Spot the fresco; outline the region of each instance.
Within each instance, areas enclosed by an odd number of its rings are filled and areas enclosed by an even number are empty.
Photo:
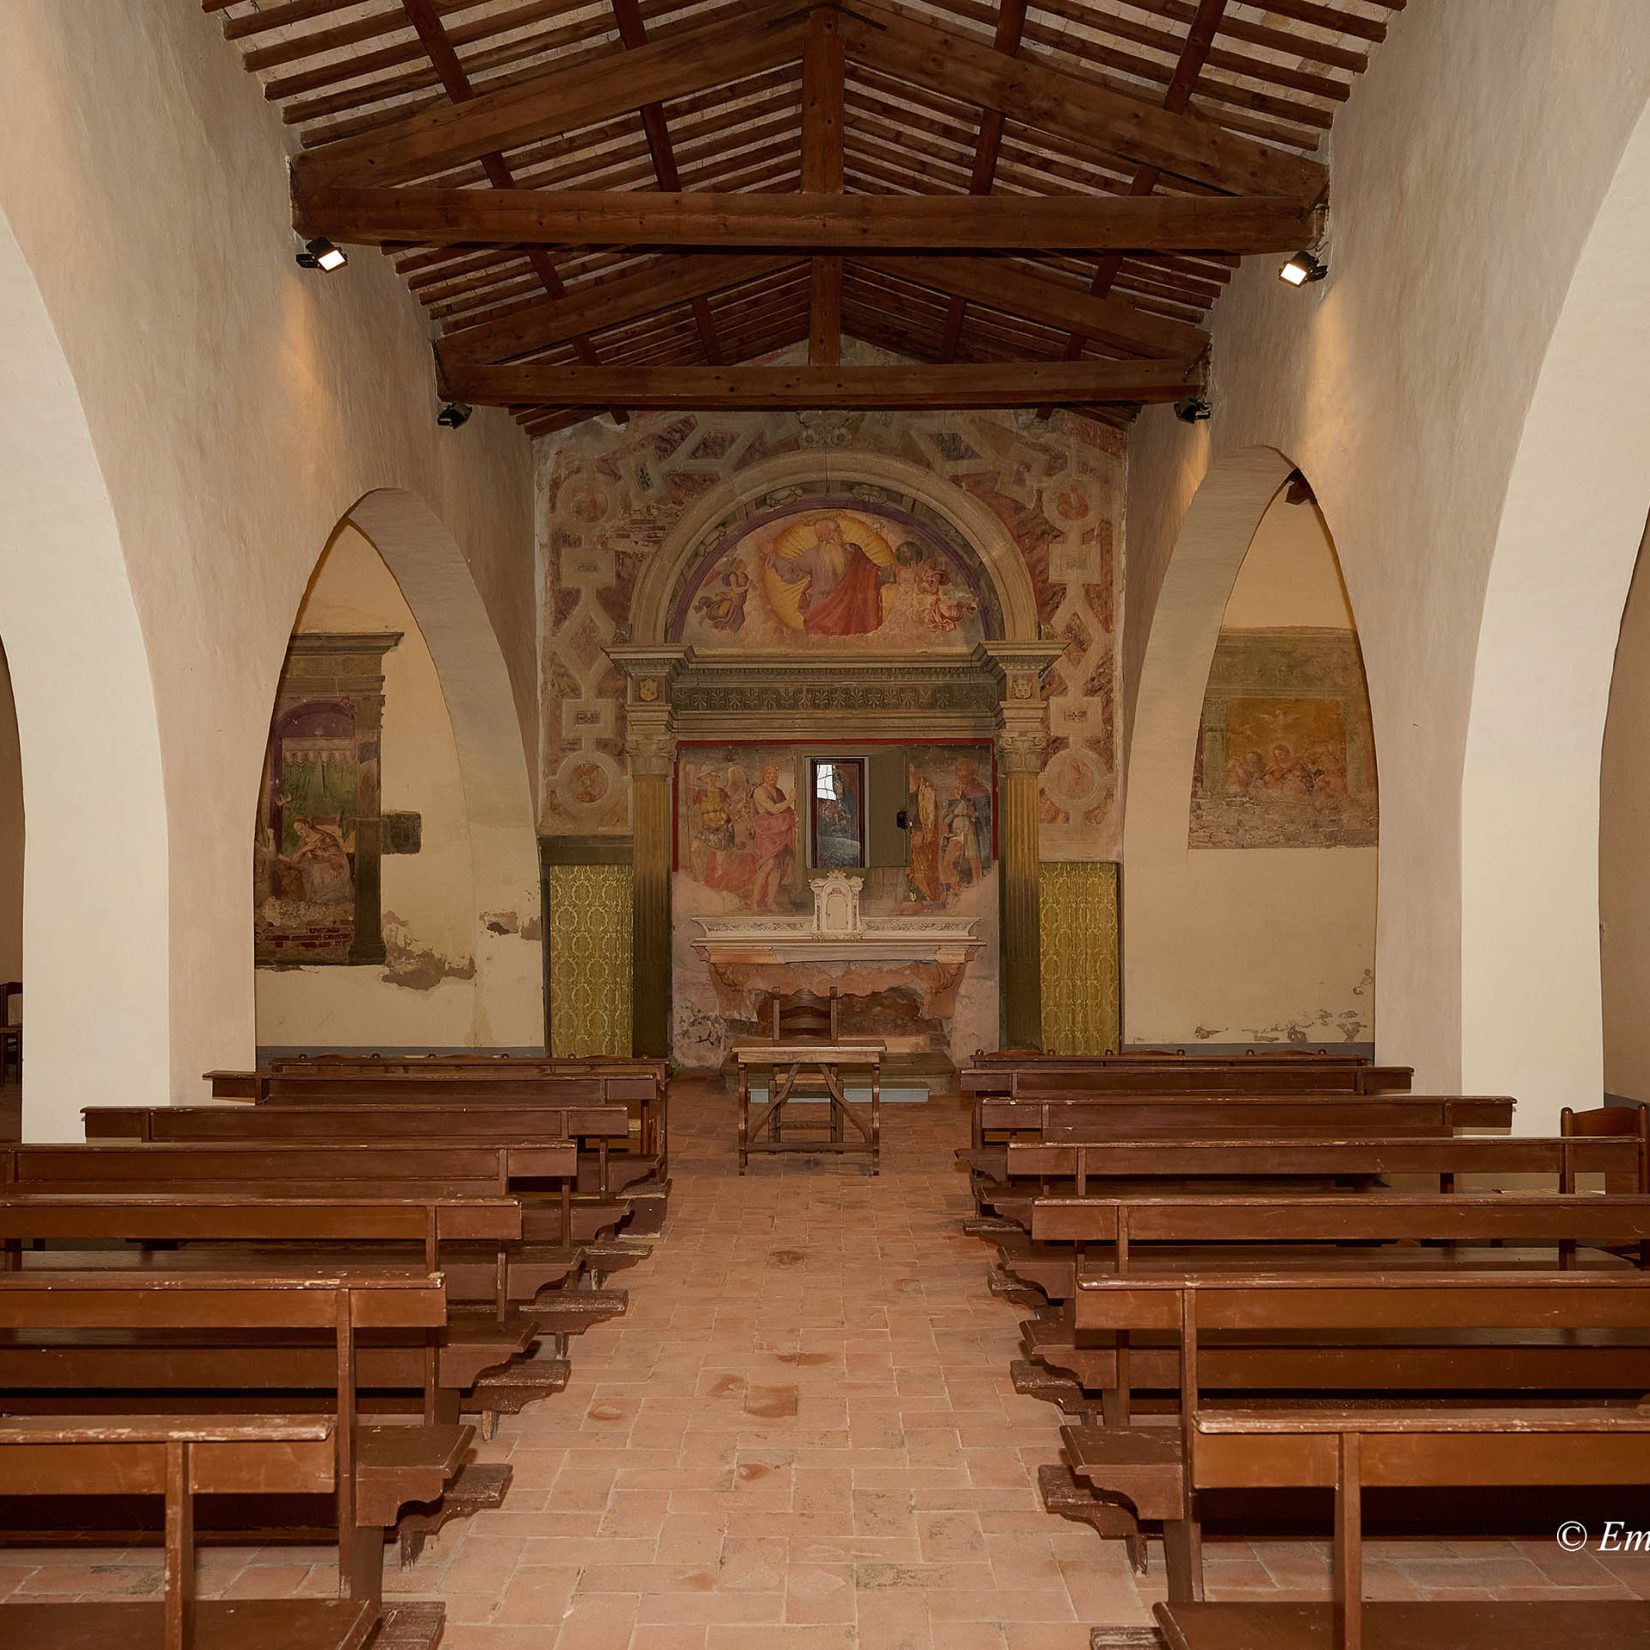
[[[1378,812],[1373,733],[1357,638],[1351,631],[1301,630],[1224,631],[1219,638],[1204,707],[1194,777],[1189,845],[1194,848],[1307,848],[1373,846],[1377,842]]]
[[[535,443],[537,507],[543,572],[541,826],[545,834],[623,833],[629,829],[630,791],[623,748],[623,683],[602,649],[627,635],[633,593],[642,570],[687,511],[764,459],[818,451],[818,483],[774,488],[742,501],[710,536],[711,554],[674,609],[674,622],[702,653],[751,649],[757,632],[780,638],[783,650],[895,651],[885,624],[864,638],[822,637],[787,629],[768,610],[764,563],[751,544],[735,556],[735,546],[827,508],[900,524],[897,538],[877,529],[896,551],[907,539],[967,561],[969,552],[946,539],[947,523],[919,500],[868,479],[827,484],[825,478],[891,458],[920,465],[988,510],[1026,563],[1043,628],[1063,649],[1048,678],[1050,739],[1040,786],[1040,847],[1043,860],[1113,859],[1121,851],[1117,779],[1116,644],[1121,611],[1118,548],[1125,470],[1123,432],[1058,412],[1045,423],[1028,414],[947,411],[816,415],[679,413],[642,415],[620,430],[593,419]],[[950,633],[922,630],[920,651],[965,647],[966,625],[989,631],[994,614],[983,610]],[[958,574],[944,589],[990,601]],[[878,362],[880,354],[851,340],[852,361]]]
[[[722,897],[708,909],[719,912],[777,913],[805,909],[809,903],[804,878],[800,874],[796,776],[798,763],[791,751],[774,754],[764,747],[723,747],[686,752],[678,770],[678,869],[707,892]]]
[[[811,650],[896,652],[969,651],[982,637],[982,599],[975,576],[955,550],[911,517],[814,499],[767,514],[712,551],[678,600],[669,635],[704,652],[787,653]]]
[[[691,942],[702,933],[695,917],[794,916],[814,909],[805,857],[809,777],[825,765],[858,776],[857,803],[864,800],[863,758],[834,758],[818,745],[683,746],[677,765],[675,870],[672,878],[673,1060],[688,1070],[719,1066],[733,1037],[758,1033],[757,1020],[726,1016],[708,963]],[[943,914],[973,923],[983,943],[948,1008],[935,1009],[932,981],[921,978],[925,964],[833,962],[808,988],[841,991],[845,1033],[889,1037],[891,1045],[937,1049],[962,1062],[997,1035],[997,879],[994,848],[991,746],[983,743],[914,745],[907,752],[909,831],[907,864],[864,869],[860,908],[868,916]]]
[[[931,747],[915,749],[908,764],[909,790],[907,808],[910,824],[901,910],[915,912],[942,910],[955,905],[963,892],[982,882],[993,861],[991,747],[980,745],[963,748]]]
[[[256,961],[261,963],[289,961],[316,963],[347,961],[354,936],[355,877],[354,866],[359,759],[354,717],[350,705],[333,701],[306,701],[283,708],[273,728],[264,772],[254,847]]]

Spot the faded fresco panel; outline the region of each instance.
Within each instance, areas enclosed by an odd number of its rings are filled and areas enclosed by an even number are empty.
[[[694,902],[700,914],[775,914],[806,909],[811,903],[802,861],[797,782],[805,768],[791,750],[754,745],[685,749],[678,770],[678,876],[713,898]]]
[[[908,762],[907,857],[899,913],[940,911],[955,907],[963,893],[982,882],[993,863],[991,748],[984,744],[964,747],[930,747],[913,750]]]
[[[1203,708],[1193,786],[1189,846],[1220,849],[1362,847],[1377,844],[1378,799],[1372,722],[1356,634],[1340,630],[1281,629],[1221,632]]]

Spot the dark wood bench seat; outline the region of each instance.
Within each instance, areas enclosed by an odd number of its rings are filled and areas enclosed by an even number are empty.
[[[159,1396],[158,1410],[223,1418],[253,1409],[330,1407],[336,1468],[331,1513],[350,1597],[376,1602],[380,1594],[383,1544],[401,1505],[439,1497],[473,1438],[473,1427],[432,1419],[434,1370],[426,1337],[448,1319],[439,1276],[384,1271],[291,1279],[155,1272],[15,1273],[0,1274],[0,1382],[8,1408],[56,1415],[132,1411]],[[362,1422],[358,1413],[360,1392],[375,1380],[423,1394],[422,1414],[400,1421]],[[249,1496],[244,1517],[255,1522],[267,1504]]]
[[[164,1504],[165,1548],[164,1591],[160,1600],[69,1603],[12,1599],[0,1604],[0,1641],[23,1650],[99,1650],[116,1645],[136,1650],[355,1650],[366,1642],[379,1615],[373,1601],[352,1598],[276,1600],[199,1601],[196,1596],[193,1512],[197,1495],[331,1494],[336,1487],[337,1448],[332,1420],[276,1416],[247,1419],[110,1416],[93,1418],[49,1417],[0,1419],[0,1498],[143,1496]]]
[[[1585,1599],[1531,1602],[1364,1603],[1362,1596],[1362,1497],[1365,1487],[1618,1486],[1637,1493],[1650,1478],[1650,1413],[1569,1409],[1359,1411],[1208,1413],[1197,1418],[1190,1432],[1190,1477],[1194,1493],[1206,1489],[1331,1488],[1335,1497],[1331,1598],[1322,1602],[1209,1603],[1174,1599],[1153,1610],[1170,1650],[1469,1650],[1641,1650],[1650,1645],[1650,1602]]]
[[[1433,1404],[1518,1406],[1532,1395],[1636,1405],[1650,1381],[1650,1277],[1638,1271],[1515,1275],[1474,1273],[1424,1279],[1375,1269],[1363,1272],[1161,1280],[1114,1278],[1083,1288],[1075,1305],[1080,1331],[1105,1337],[1105,1346],[1068,1348],[1084,1386],[1109,1386],[1105,1424],[1063,1428],[1066,1463],[1077,1478],[1167,1527],[1174,1597],[1198,1596],[1195,1511],[1189,1491],[1190,1428],[1211,1406],[1293,1398],[1331,1414],[1377,1395]],[[1131,1418],[1135,1396],[1145,1390],[1179,1400],[1179,1426],[1143,1424]],[[1031,1324],[1027,1330],[1068,1334],[1065,1325]]]

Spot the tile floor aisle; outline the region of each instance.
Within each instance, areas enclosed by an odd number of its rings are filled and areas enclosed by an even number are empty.
[[[1086,1650],[1090,1624],[1148,1621],[1118,1548],[1040,1509],[1034,1471],[1058,1455],[1058,1415],[1049,1405],[1014,1394],[1007,1371],[1018,1346],[1017,1312],[986,1292],[987,1249],[959,1229],[970,1202],[952,1150],[967,1139],[960,1102],[886,1106],[882,1174],[873,1181],[855,1159],[756,1158],[746,1178],[735,1174],[732,1101],[681,1083],[672,1088],[672,1193],[668,1229],[648,1261],[618,1281],[631,1290],[627,1316],[589,1330],[574,1346],[572,1383],[557,1400],[504,1423],[494,1445],[517,1469],[506,1508],[453,1528],[395,1587],[447,1600],[449,1650],[1069,1650]]]

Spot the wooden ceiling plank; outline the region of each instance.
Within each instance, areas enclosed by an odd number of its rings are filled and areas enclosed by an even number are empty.
[[[532,365],[468,365],[453,376],[450,391],[471,404],[523,406],[604,406],[621,397],[632,407],[661,409],[978,408],[1039,405],[1045,402],[1163,401],[1179,399],[1201,384],[1193,363],[1014,362],[992,368],[960,364],[858,367],[852,366],[549,368]]]
[[[857,248],[1151,250],[1278,251],[1306,244],[1316,230],[1316,212],[1294,200],[1262,197],[1154,198],[1064,196],[1034,197],[898,196],[618,191],[439,190],[338,187],[315,183],[308,173],[294,173],[294,226],[306,236],[325,235],[344,244],[448,243],[465,246],[598,244],[783,247],[832,252]]]
[[[1368,53],[1312,36],[1270,26],[1264,23],[1228,14],[1222,20],[1219,34],[1243,42],[1344,70],[1356,76],[1368,67]],[[1163,17],[1182,24],[1188,24],[1195,13],[1195,0],[1125,0],[1132,9]],[[1036,0],[1043,9],[1052,9],[1045,0]]]
[[[1120,348],[1161,357],[1192,358],[1208,346],[1208,334],[1200,329],[1168,323],[1143,314],[1124,300],[1092,294],[1062,282],[1040,278],[1007,260],[986,257],[886,256],[859,259],[865,267],[935,288],[957,299],[974,302],[1108,342]]]
[[[1292,195],[1310,202],[1322,194],[1327,174],[1320,163],[1278,151],[1201,118],[1122,95],[1039,57],[1006,58],[988,45],[949,29],[925,24],[866,0],[849,0],[843,12],[843,30],[850,51],[918,82],[984,106],[1001,109],[1022,123],[1094,143],[1137,161],[1239,193]]]
[[[1313,0],[1265,0],[1265,10],[1273,14],[1306,23],[1332,33],[1352,35],[1377,43],[1385,40],[1386,24],[1378,20],[1366,18],[1360,14],[1340,10]]]
[[[503,361],[673,305],[689,301],[774,272],[797,260],[792,255],[778,254],[766,256],[679,256],[655,259],[634,274],[568,291],[560,298],[504,320],[447,334],[436,347],[443,368],[479,361]]]
[[[227,40],[240,40],[347,9],[357,4],[360,0],[287,0],[286,4],[278,4],[249,12],[238,18],[225,18],[222,29]],[[236,0],[203,0],[203,10],[210,12],[225,9]]]
[[[790,0],[773,0],[749,10],[743,27],[733,32],[719,22],[662,38],[632,52],[590,52],[518,84],[456,104],[437,105],[371,133],[298,158],[294,165],[333,182],[405,183],[460,160],[501,151],[775,66],[799,54],[804,28]]]

